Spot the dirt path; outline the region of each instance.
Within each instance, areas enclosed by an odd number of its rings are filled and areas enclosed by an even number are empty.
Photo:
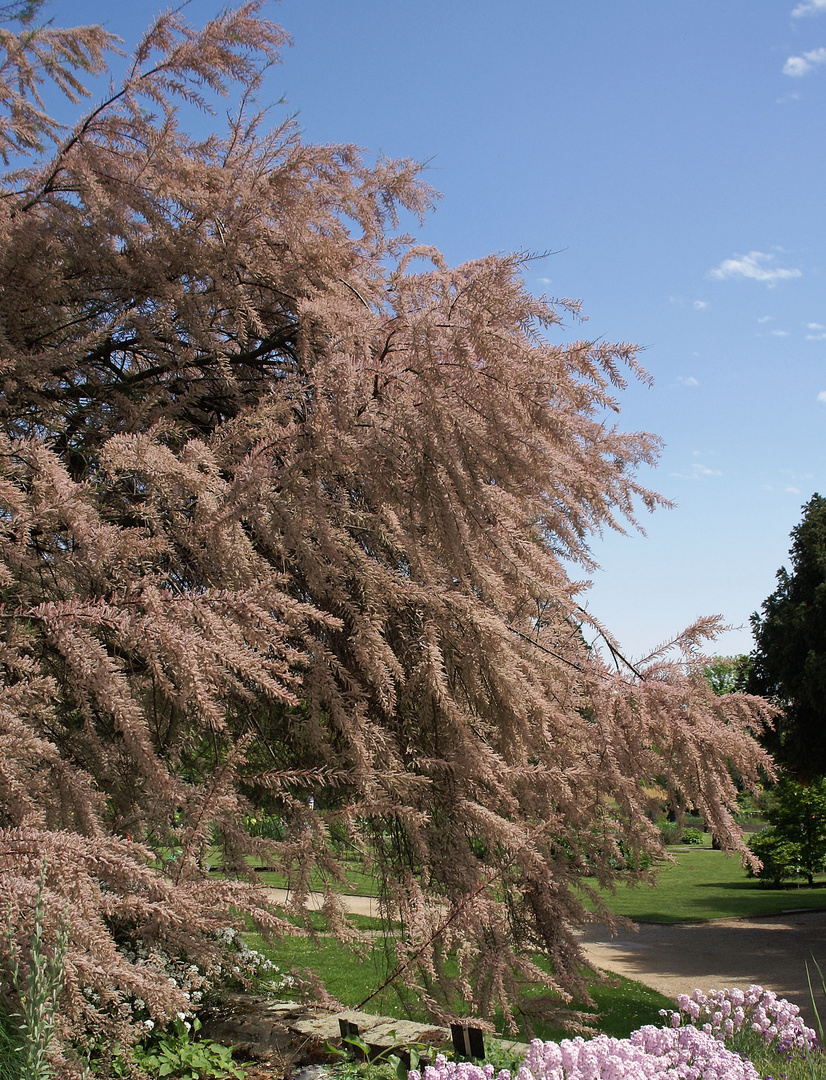
[[[379,903],[378,898],[346,894],[339,894],[339,898],[347,913],[375,918],[380,918]],[[278,906],[286,906],[289,900],[289,894],[287,890],[279,888],[266,888],[264,892],[268,899]],[[318,910],[323,906],[324,894],[316,892],[309,892],[307,907],[311,910]]]
[[[641,923],[637,932],[622,931],[612,939],[602,925],[589,926],[578,935],[585,954],[594,965],[645,984],[674,1000],[681,993],[738,986],[743,989],[756,982],[797,1004],[811,1023],[813,1019],[805,966],[814,956],[826,974],[826,912],[801,911],[757,918],[715,920],[704,923],[665,924]],[[344,894],[341,900],[350,913],[378,918],[378,899]],[[284,905],[288,897],[284,889],[267,889],[268,894],[275,904]],[[324,898],[321,893],[310,893],[309,906],[318,910]],[[826,1006],[816,985],[820,1013],[826,1020]]]

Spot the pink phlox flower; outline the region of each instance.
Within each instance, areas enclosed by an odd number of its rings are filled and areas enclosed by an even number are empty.
[[[580,1038],[562,1041],[554,1051],[550,1049],[557,1044],[532,1044],[525,1065],[525,1071],[520,1070],[520,1080],[760,1080],[753,1065],[727,1049],[721,1042],[689,1025],[679,1028],[647,1026],[636,1031],[627,1039],[621,1040],[601,1035],[587,1042]],[[561,1060],[563,1068],[546,1069],[544,1064],[555,1065]]]
[[[452,1062],[447,1060],[444,1054],[439,1054],[436,1058],[434,1064],[426,1066],[422,1074],[417,1070],[411,1070],[408,1076],[408,1080],[493,1080],[494,1076],[493,1066],[487,1065],[483,1067],[466,1062]],[[496,1080],[511,1080],[511,1073],[507,1070],[501,1070],[496,1076]]]

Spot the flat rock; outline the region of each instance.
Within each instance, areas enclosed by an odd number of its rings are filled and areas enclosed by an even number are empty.
[[[319,1010],[307,1011],[301,1018],[289,1022],[290,1029],[300,1034],[323,1041],[337,1041],[340,1037],[339,1019],[344,1019],[358,1027],[359,1035],[364,1041],[373,1046],[388,1047],[414,1043],[447,1044],[451,1041],[449,1031],[442,1027],[385,1017],[353,1010],[345,1010],[335,1013]]]

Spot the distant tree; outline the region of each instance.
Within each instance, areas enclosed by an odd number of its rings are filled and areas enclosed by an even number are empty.
[[[397,232],[396,209],[422,213],[432,198],[410,161],[366,163],[353,147],[306,145],[290,123],[268,132],[248,107],[284,36],[250,3],[193,31],[176,12],[160,16],[139,46],[122,85],[63,134],[33,99],[48,77],[75,95],[74,71],[100,69],[111,39],[98,28],[6,35],[0,102],[12,117],[2,137],[16,170],[3,176],[0,213],[0,910],[10,909],[24,950],[42,859],[48,855],[46,935],[68,903],[69,948],[59,1038],[98,1028],[123,1045],[135,1037],[134,1000],[160,1021],[186,1004],[163,970],[163,955],[191,957],[205,980],[225,961],[223,925],[251,913],[265,930],[280,927],[255,885],[213,880],[203,866],[211,845],[231,872],[251,877],[245,856],[256,852],[294,871],[294,905],[301,908],[314,866],[330,884],[324,909],[333,928],[345,934],[330,829],[374,861],[389,915],[408,929],[394,944],[404,973],[436,1016],[450,1015],[461,991],[479,1016],[504,1006],[508,1020],[521,985],[533,980],[565,994],[585,991],[573,927],[587,917],[584,902],[611,918],[595,890],[661,847],[644,784],[656,776],[673,804],[695,805],[725,844],[742,851],[731,770],[748,787],[770,763],[754,739],[767,708],[741,695],[716,696],[702,676],[699,650],[718,625],[703,619],[637,670],[610,640],[611,664],[584,642],[579,593],[565,566],[593,567],[587,539],[659,501],[633,479],[636,465],[655,460],[657,439],[608,424],[625,368],[640,376],[630,345],[550,342],[577,305],[554,305],[525,291],[521,257],[490,256],[456,268]],[[178,105],[206,107],[234,82],[242,102],[225,132],[197,140],[179,128]],[[272,837],[249,837],[243,820],[263,804],[279,820]],[[550,977],[528,958],[538,948],[553,962]]]
[[[703,674],[711,689],[719,696],[726,694],[746,691],[751,663],[748,653],[733,656],[715,656],[703,667]]]
[[[791,532],[790,571],[783,567],[777,573],[777,587],[751,619],[756,645],[752,654],[752,668],[748,681],[749,692],[767,697],[782,707],[782,713],[773,732],[767,732],[766,743],[779,761],[803,779],[812,779],[826,774],[826,500],[817,494],[803,507],[803,519]]]

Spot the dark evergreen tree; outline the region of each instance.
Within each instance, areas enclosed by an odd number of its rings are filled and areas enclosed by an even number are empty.
[[[777,573],[778,586],[762,605],[762,612],[751,616],[756,643],[748,687],[749,691],[772,699],[784,709],[773,732],[766,733],[767,744],[778,762],[794,772],[800,779],[809,780],[826,775],[826,500],[816,493],[805,506],[802,521],[791,533],[790,570],[783,567]]]

